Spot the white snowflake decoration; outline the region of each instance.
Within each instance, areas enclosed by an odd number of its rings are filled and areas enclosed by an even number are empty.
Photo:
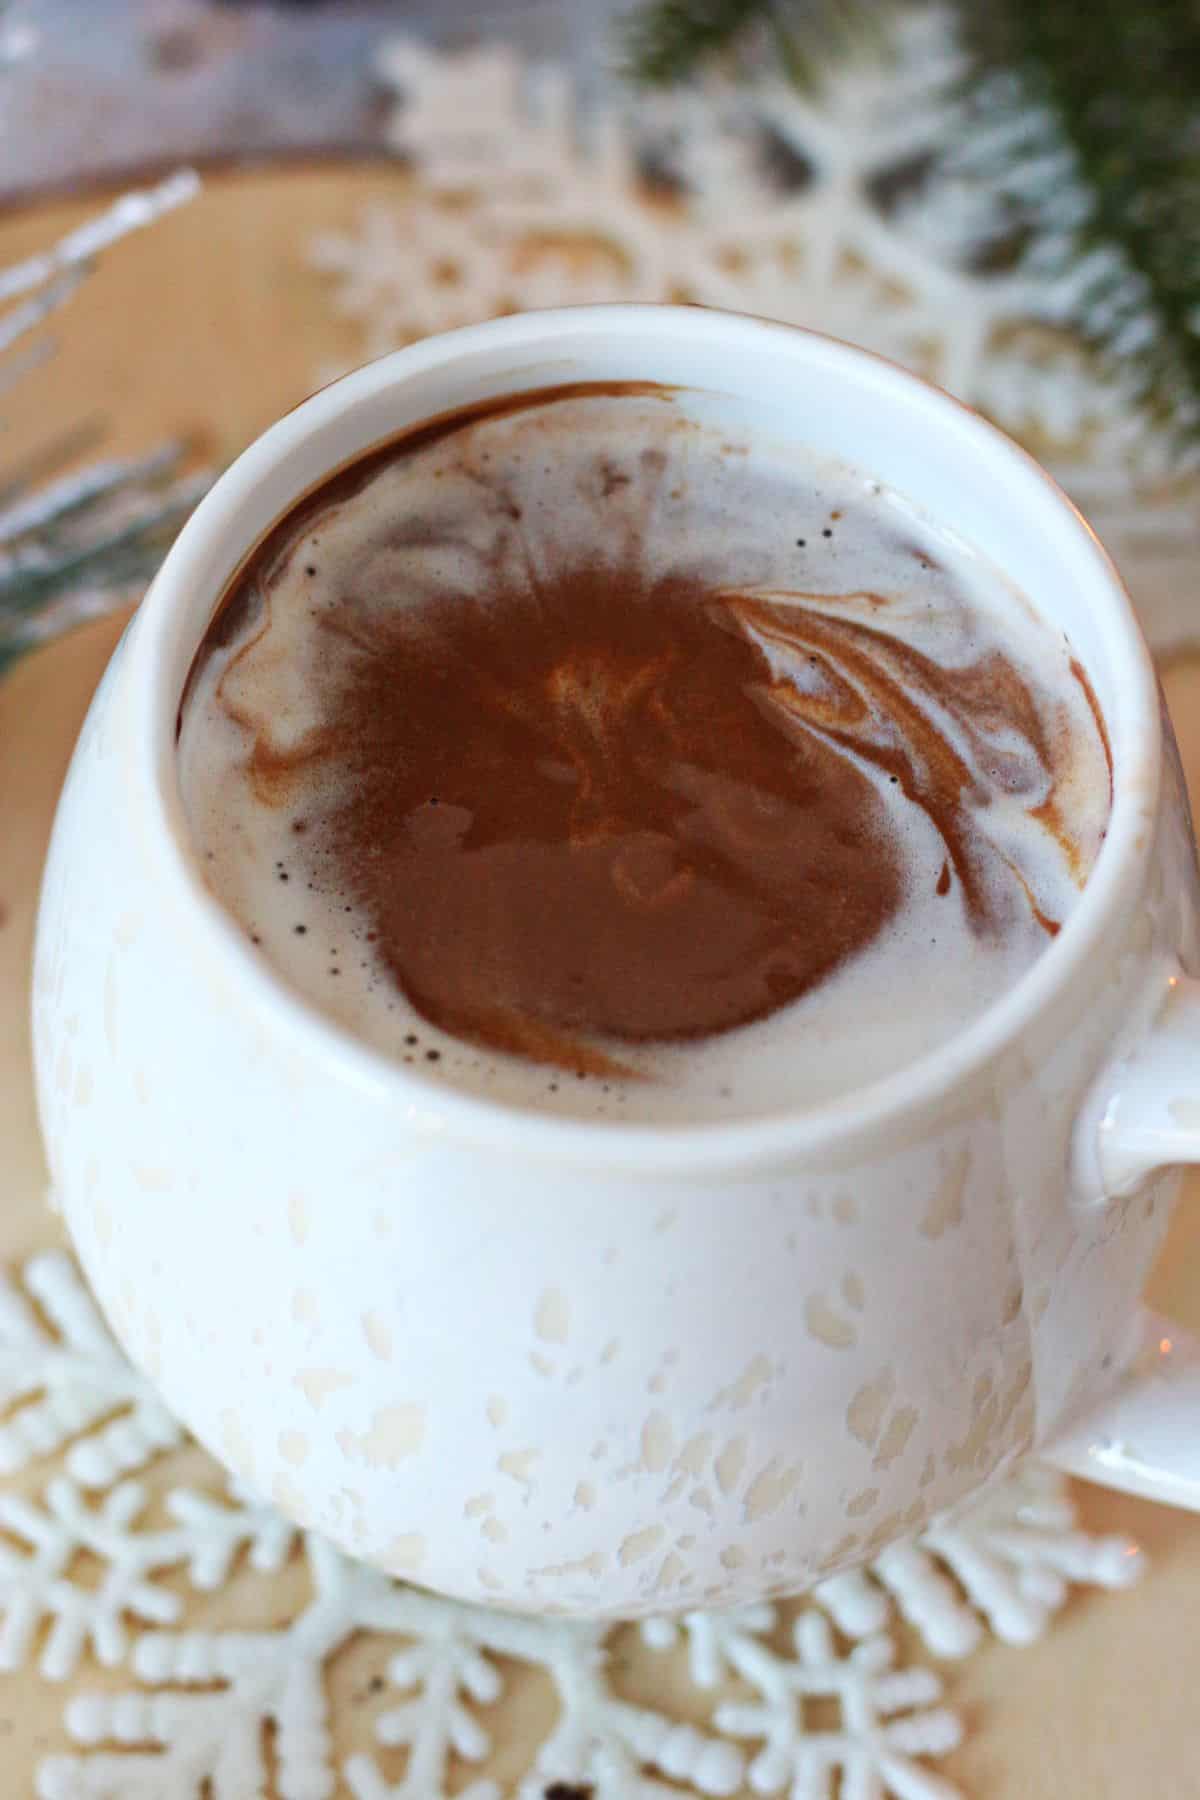
[[[954,1800],[958,1790],[914,1761],[915,1756],[939,1755],[955,1747],[961,1739],[961,1724],[953,1714],[930,1706],[942,1694],[939,1679],[927,1669],[894,1671],[895,1647],[884,1635],[869,1637],[842,1656],[835,1651],[830,1621],[815,1609],[800,1613],[793,1626],[794,1659],[753,1659],[742,1672],[762,1693],[761,1702],[721,1704],[714,1715],[720,1728],[737,1737],[765,1740],[748,1771],[753,1790],[768,1795],[787,1792],[791,1800],[833,1800],[835,1779],[839,1774],[842,1800],[880,1800],[888,1793],[900,1800]],[[841,1710],[840,1724],[836,1730],[813,1730],[806,1719],[806,1705],[820,1699],[835,1699]]]
[[[560,1717],[518,1790],[519,1800],[541,1800],[548,1788],[582,1786],[599,1800],[656,1800],[679,1791],[642,1772],[646,1766],[704,1796],[730,1795],[742,1785],[743,1757],[736,1747],[651,1709],[614,1698],[607,1681],[604,1628],[514,1618],[423,1598],[422,1641],[393,1660],[388,1671],[396,1686],[419,1690],[414,1698],[377,1720],[377,1735],[382,1745],[407,1744],[412,1754],[400,1786],[387,1786],[369,1757],[352,1758],[346,1773],[357,1800],[438,1800],[446,1750],[452,1746],[465,1761],[481,1761],[491,1749],[490,1737],[456,1697],[460,1691],[485,1705],[500,1697],[501,1679],[490,1657],[501,1656],[540,1668],[555,1686]],[[484,1780],[466,1789],[472,1800],[499,1800],[500,1789]]]
[[[1003,1642],[1023,1645],[1040,1637],[1068,1597],[1073,1581],[1113,1589],[1132,1585],[1142,1574],[1145,1560],[1137,1545],[1122,1536],[1095,1537],[1078,1528],[1077,1514],[1064,1479],[1048,1468],[1029,1466],[959,1512],[936,1520],[918,1537],[887,1548],[868,1569],[848,1572],[819,1585],[815,1595],[839,1628],[853,1637],[880,1628],[890,1615],[892,1602],[934,1655],[959,1658],[974,1649],[988,1629]]]
[[[5,1620],[0,1640],[0,1668],[10,1670],[23,1665],[41,1625],[53,1621],[39,1664],[47,1679],[62,1680],[74,1671],[86,1645],[90,1645],[99,1661],[111,1667],[126,1654],[126,1619],[162,1623],[175,1617],[178,1602],[152,1580],[158,1565],[151,1548],[131,1534],[130,1527],[143,1505],[142,1491],[133,1482],[115,1488],[94,1512],[85,1505],[75,1485],[64,1477],[49,1484],[44,1511],[18,1495],[0,1495],[0,1527],[29,1546],[27,1554],[0,1544],[0,1602]],[[69,1569],[81,1552],[91,1552],[100,1562],[104,1573],[99,1585],[91,1592],[70,1580]]]
[[[359,1633],[373,1633],[402,1644],[387,1666],[392,1685],[412,1696],[379,1717],[376,1728],[380,1745],[408,1749],[408,1767],[398,1785],[389,1785],[369,1755],[352,1756],[344,1772],[356,1800],[442,1800],[450,1754],[478,1763],[490,1753],[492,1738],[471,1709],[497,1700],[503,1685],[494,1658],[514,1659],[544,1671],[557,1690],[561,1717],[520,1790],[522,1800],[538,1800],[553,1782],[585,1783],[600,1800],[655,1800],[671,1791],[639,1771],[647,1763],[704,1796],[731,1795],[740,1785],[744,1761],[735,1746],[613,1697],[605,1678],[603,1628],[511,1618],[402,1588],[376,1571],[352,1562],[313,1534],[302,1537],[313,1593],[308,1605],[283,1627],[268,1631],[148,1632],[136,1639],[130,1667],[144,1687],[118,1694],[77,1694],[66,1707],[67,1730],[79,1746],[126,1744],[132,1749],[48,1758],[38,1771],[41,1800],[192,1800],[202,1781],[211,1783],[213,1800],[242,1800],[264,1788],[263,1725],[273,1726],[281,1800],[323,1800],[334,1788],[324,1673],[331,1658]],[[498,1800],[499,1790],[487,1780],[467,1787],[470,1800]]]
[[[713,1715],[718,1729],[732,1738],[763,1740],[746,1773],[754,1792],[767,1795],[787,1793],[790,1800],[832,1800],[835,1779],[840,1777],[843,1800],[954,1800],[958,1790],[916,1762],[914,1757],[944,1754],[961,1742],[961,1723],[954,1714],[935,1705],[943,1692],[938,1677],[929,1669],[894,1670],[895,1644],[881,1632],[871,1633],[842,1654],[837,1648],[829,1618],[815,1607],[801,1609],[792,1623],[793,1656],[781,1656],[763,1640],[776,1624],[776,1609],[761,1605],[722,1615],[688,1614],[676,1625],[666,1620],[650,1620],[641,1628],[646,1641],[656,1648],[671,1648],[681,1631],[687,1638],[692,1678],[701,1689],[715,1689],[730,1676],[756,1691],[753,1702],[721,1702]],[[841,1715],[836,1729],[813,1729],[805,1711],[813,1701],[836,1701]]]
[[[950,14],[935,6],[901,18],[886,62],[849,61],[831,70],[816,100],[770,78],[749,89],[721,87],[631,103],[618,93],[581,112],[563,69],[527,67],[511,50],[492,45],[451,57],[402,41],[383,52],[379,74],[398,96],[390,140],[420,178],[396,205],[372,205],[353,229],[321,234],[311,246],[311,262],[333,279],[333,305],[360,328],[362,355],[373,356],[429,332],[511,310],[598,300],[692,300],[826,329],[920,369],[1030,442],[1097,524],[1134,586],[1152,642],[1165,650],[1197,635],[1184,567],[1200,551],[1200,478],[1172,466],[1166,435],[1145,427],[1118,379],[1103,376],[1062,327],[1071,296],[1061,271],[984,272],[976,253],[995,228],[994,196],[982,190],[968,158],[939,155],[955,137],[961,114],[947,95],[960,64]],[[648,171],[673,189],[670,203],[646,183]],[[919,180],[904,174],[928,164],[934,172]]]
[[[350,1563],[316,1538],[305,1539],[313,1590],[309,1605],[283,1628],[260,1631],[230,1630],[143,1634],[134,1646],[132,1669],[147,1691],[75,1695],[66,1709],[67,1730],[78,1744],[126,1744],[139,1747],[127,1753],[104,1750],[92,1757],[51,1757],[39,1768],[38,1791],[47,1800],[192,1800],[207,1780],[214,1800],[240,1800],[265,1792],[268,1777],[263,1748],[263,1725],[274,1727],[278,1787],[283,1800],[322,1800],[334,1790],[324,1673],[328,1660],[357,1631],[390,1628],[389,1602],[399,1597],[383,1576]]]
[[[66,1252],[50,1251],[33,1257],[24,1267],[22,1291],[0,1270],[0,1476],[11,1475],[67,1446],[66,1472],[84,1488],[104,1488],[183,1442],[184,1432],[151,1388],[122,1355]],[[43,1324],[34,1304],[50,1324]]]
[[[9,1485],[0,1487],[0,1670],[35,1664],[47,1681],[80,1677],[64,1707],[70,1750],[43,1758],[36,1775],[39,1800],[248,1800],[273,1788],[281,1800],[329,1800],[341,1781],[356,1800],[447,1800],[452,1764],[481,1767],[480,1775],[454,1791],[464,1800],[544,1800],[547,1794],[585,1792],[594,1800],[712,1800],[744,1790],[809,1800],[949,1800],[956,1792],[928,1764],[957,1744],[961,1729],[931,1669],[898,1667],[889,1624],[897,1608],[938,1654],[963,1654],[987,1628],[1015,1643],[1038,1635],[1075,1581],[1123,1586],[1141,1566],[1134,1546],[1080,1531],[1062,1479],[1032,1469],[860,1571],[826,1583],[798,1608],[765,1606],[644,1623],[641,1636],[654,1651],[685,1643],[692,1684],[712,1701],[705,1728],[619,1694],[612,1683],[605,1626],[513,1617],[408,1589],[305,1533],[214,1471],[214,1493],[174,1488],[156,1516],[146,1484],[125,1477],[186,1442],[104,1328],[69,1256],[55,1251],[29,1260],[18,1279],[0,1278],[0,1376],[11,1413],[0,1432]],[[558,1718],[515,1788],[503,1791],[481,1770],[495,1746],[487,1718],[513,1662],[538,1672],[554,1691]],[[377,1750],[335,1760],[327,1672],[339,1652],[364,1635],[387,1650],[386,1679],[395,1696],[374,1721]],[[186,1592],[235,1590],[243,1564],[266,1575],[302,1558],[309,1593],[282,1625],[188,1629]],[[87,1659],[129,1674],[122,1691],[88,1689]],[[26,1491],[34,1464],[55,1455],[54,1471],[37,1495]],[[813,1723],[812,1703],[834,1701],[841,1716],[832,1728]],[[748,1698],[730,1698],[731,1677]]]
[[[0,1542],[0,1671],[16,1669],[27,1660],[40,1627],[50,1625],[38,1666],[48,1680],[61,1681],[72,1675],[89,1645],[101,1665],[114,1666],[124,1659],[128,1643],[127,1620],[165,1625],[179,1616],[180,1598],[155,1580],[168,1570],[185,1567],[193,1588],[210,1591],[223,1586],[240,1551],[247,1550],[253,1568],[276,1571],[286,1560],[296,1533],[278,1514],[249,1500],[229,1508],[187,1491],[172,1493],[166,1502],[175,1526],[159,1530],[138,1529],[147,1498],[138,1482],[122,1482],[93,1507],[68,1476],[50,1480],[41,1506],[20,1495],[0,1492],[0,1529],[27,1546],[26,1550]],[[74,1578],[78,1560],[92,1556],[103,1573],[93,1587]]]

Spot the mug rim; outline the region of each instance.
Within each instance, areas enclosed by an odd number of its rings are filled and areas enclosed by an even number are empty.
[[[696,1175],[820,1155],[858,1136],[939,1105],[1019,1040],[1032,1021],[1086,970],[1113,916],[1129,901],[1149,853],[1146,820],[1157,811],[1162,732],[1156,675],[1126,589],[1094,532],[1058,484],[1030,454],[963,402],[883,356],[807,328],[715,309],[617,302],[516,314],[429,337],[364,365],[306,397],[252,442],[209,490],[172,546],[139,609],[128,638],[123,679],[133,788],[147,812],[142,838],[190,944],[217,960],[223,986],[306,1059],[394,1108],[408,1126],[483,1147],[626,1172]],[[202,624],[192,626],[192,573],[275,465],[367,398],[480,350],[526,356],[562,346],[600,321],[629,340],[666,329],[728,354],[731,339],[750,332],[802,361],[805,355],[864,373],[1007,469],[1010,477],[1040,492],[1100,606],[1105,649],[1119,669],[1114,704],[1102,712],[1113,750],[1112,800],[1106,836],[1078,903],[1055,938],[1012,987],[934,1049],[878,1079],[815,1104],[715,1122],[629,1123],[556,1115],[474,1094],[428,1077],[374,1048],[301,996],[254,950],[241,927],[202,880],[178,790],[175,726],[180,697],[171,672],[186,625],[191,658],[220,595],[208,594]],[[239,549],[239,561],[301,495],[302,488]]]

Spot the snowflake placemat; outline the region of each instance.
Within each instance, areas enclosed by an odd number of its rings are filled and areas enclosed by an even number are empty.
[[[790,1800],[952,1800],[959,1791],[937,1772],[937,1759],[957,1745],[963,1727],[929,1659],[961,1658],[988,1633],[1015,1645],[1039,1637],[1075,1583],[1124,1587],[1141,1571],[1134,1544],[1081,1531],[1063,1482],[1033,1466],[968,1509],[797,1602],[615,1627],[513,1617],[436,1598],[353,1562],[236,1486],[185,1435],[114,1342],[66,1251],[39,1254],[0,1281],[0,1668],[62,1687],[61,1730],[35,1771],[39,1800],[451,1800],[670,1800],[671,1796],[789,1795]]]
[[[602,300],[689,301],[751,312],[830,331],[916,368],[990,416],[1045,461],[1096,526],[1127,578],[1155,650],[1172,651],[1200,638],[1190,572],[1200,551],[1200,470],[1181,466],[1163,436],[1140,421],[1119,379],[1105,378],[1064,325],[1074,303],[1070,283],[1016,269],[991,196],[948,149],[958,125],[948,97],[960,65],[949,14],[903,11],[886,57],[837,66],[815,98],[777,79],[633,102],[616,87],[581,102],[562,66],[532,66],[498,45],[450,57],[404,41],[384,52],[378,73],[397,98],[389,138],[418,177],[393,204],[377,203],[344,230],[319,236],[310,259],[332,279],[332,307],[359,327],[360,361],[435,330],[515,309]]]

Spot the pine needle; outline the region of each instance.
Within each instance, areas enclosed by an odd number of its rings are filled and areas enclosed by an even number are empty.
[[[1106,356],[1138,405],[1182,442],[1200,443],[1200,8],[1188,0],[1016,0],[974,8],[963,1],[962,36],[978,73],[976,164],[1025,212],[1033,229],[1026,264],[1058,286],[1064,309],[1086,342]],[[1004,130],[1022,117],[1030,123],[1024,139],[1003,152]],[[988,132],[995,134],[997,155],[987,155]]]
[[[1046,295],[1046,311],[1105,359],[1136,406],[1194,454],[1200,454],[1200,9],[1195,0],[950,0],[970,63],[961,143],[948,147],[947,159],[970,173],[1022,229],[1024,265]],[[716,55],[731,58],[774,41],[790,76],[811,89],[834,60],[865,41],[895,7],[866,0],[651,0],[624,25],[625,65],[635,82],[659,87],[689,79]]]
[[[877,38],[881,19],[893,8],[884,0],[654,0],[624,20],[623,64],[627,76],[640,86],[663,87],[678,84],[696,74],[706,63],[731,54],[773,50],[789,78],[801,89],[817,89],[824,72],[837,56],[851,53]]]

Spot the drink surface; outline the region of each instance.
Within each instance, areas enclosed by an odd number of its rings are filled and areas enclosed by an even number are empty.
[[[179,779],[196,851],[209,885],[285,982],[366,1042],[434,1079],[512,1104],[588,1117],[680,1122],[755,1115],[818,1102],[900,1068],[953,1035],[1022,975],[1069,916],[1102,842],[1112,793],[1103,723],[1069,644],[993,566],[873,479],[728,418],[696,396],[635,387],[549,390],[427,427],[335,475],[276,526],[232,584],[198,653],[180,712]]]

